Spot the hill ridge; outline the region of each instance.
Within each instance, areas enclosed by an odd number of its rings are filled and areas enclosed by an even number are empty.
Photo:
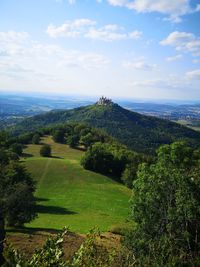
[[[26,131],[31,131],[38,130],[38,128],[71,122],[77,122],[89,124],[90,126],[103,129],[110,135],[129,147],[134,150],[140,152],[148,153],[152,154],[162,144],[168,144],[174,141],[181,140],[185,140],[190,144],[196,146],[200,145],[200,133],[186,127],[170,121],[154,117],[143,115],[136,112],[125,109],[113,102],[112,105],[101,105],[95,104],[68,110],[56,111],[52,111],[26,119],[14,127],[13,132],[16,134]]]

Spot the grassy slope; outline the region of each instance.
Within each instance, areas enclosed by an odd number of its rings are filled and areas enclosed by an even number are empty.
[[[27,157],[24,162],[37,182],[37,187],[36,196],[40,199],[38,203],[39,217],[28,225],[28,227],[39,228],[61,229],[65,226],[69,226],[72,231],[84,233],[94,226],[98,225],[101,231],[105,231],[113,225],[124,223],[129,213],[129,201],[131,193],[126,187],[113,181],[105,176],[85,170],[80,166],[79,161],[83,152],[78,150],[71,149],[65,145],[55,144],[49,136],[42,141],[45,143],[52,144],[53,158],[40,158],[39,153],[40,145],[30,145],[25,149],[25,153],[34,155],[31,157]]]

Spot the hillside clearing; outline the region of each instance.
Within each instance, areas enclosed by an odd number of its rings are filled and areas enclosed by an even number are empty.
[[[50,144],[52,148],[52,158],[44,158],[40,157],[39,152],[41,145],[28,145],[24,152],[25,156],[23,160],[28,169],[33,176],[37,183],[36,196],[38,200],[38,218],[26,226],[33,229],[61,229],[65,226],[69,226],[70,230],[79,233],[85,233],[94,226],[98,226],[101,231],[106,231],[114,225],[120,225],[125,223],[129,213],[129,201],[131,194],[131,190],[103,175],[99,174],[83,169],[80,165],[80,159],[84,152],[80,150],[71,149],[67,145],[54,143],[51,137],[44,137],[41,143]]]

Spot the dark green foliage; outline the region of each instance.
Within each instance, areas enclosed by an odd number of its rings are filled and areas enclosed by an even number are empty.
[[[3,242],[5,238],[5,224],[3,215],[1,211],[0,212],[0,267],[4,262],[3,251],[4,247],[3,246]],[[0,203],[0,207],[2,207],[2,203]],[[1,198],[0,200],[1,202]]]
[[[7,195],[6,210],[7,208],[6,216],[7,224],[11,226],[22,226],[25,222],[29,222],[35,218],[35,200],[32,193],[32,188],[26,184],[22,183],[21,183],[17,185],[17,188],[12,187],[12,194],[8,196]]]
[[[131,158],[130,158],[128,163],[124,169],[121,179],[126,186],[130,188],[132,188],[133,184],[133,182],[136,178],[137,173],[139,165],[142,163],[146,163],[145,162],[149,164],[152,160],[152,158],[145,155],[134,153],[136,154],[132,154]]]
[[[32,142],[33,134],[31,133],[24,133],[26,134],[21,134],[18,138],[18,142],[22,144],[28,144]],[[30,132],[25,130],[24,130],[23,132]]]
[[[39,144],[40,142],[40,135],[37,133],[35,133],[32,138],[32,143],[35,144]]]
[[[101,143],[97,143],[94,145],[86,152],[84,157],[82,158],[81,163],[84,168],[87,169],[105,174],[111,174],[112,172],[112,166],[114,159],[112,153],[105,149],[105,145],[104,147]]]
[[[13,154],[8,151],[2,148],[0,150],[0,266],[4,260],[2,256],[3,246],[3,242],[5,235],[5,219],[9,225],[14,226],[20,226],[27,222],[30,222],[36,216],[35,209],[35,200],[33,195],[35,188],[33,181],[31,177],[24,167],[18,162],[12,160]]]
[[[89,147],[89,148],[83,157],[81,161],[82,166],[86,169],[87,169],[104,174],[107,174],[112,175],[113,178],[119,181],[123,181],[121,179],[122,174],[126,168],[127,164],[131,164],[135,166],[135,170],[136,172],[139,164],[140,163],[146,161],[142,156],[134,152],[129,150],[125,147],[124,146],[117,143],[101,143],[99,142]]]
[[[0,148],[0,165],[3,166],[7,164],[8,164],[9,160],[8,152],[4,149],[2,148]]]
[[[54,131],[52,137],[53,135],[53,140],[58,143],[64,143],[65,141],[65,133],[64,129],[58,129]]]
[[[67,140],[67,144],[72,148],[74,148],[78,146],[79,142],[79,136],[77,135],[72,135],[68,136]]]
[[[88,132],[90,133],[85,134],[87,135],[82,135],[81,139],[80,140],[80,144],[84,145],[86,149],[90,146],[95,142],[94,137],[92,134],[93,133]]]
[[[16,153],[18,156],[21,156],[23,152],[23,146],[21,144],[15,143],[11,145],[11,148],[12,152]]]
[[[138,168],[138,163],[134,164],[135,163],[130,163],[132,164],[128,164],[125,169],[122,175],[122,180],[125,185],[129,188],[132,188],[133,182],[136,177],[136,175]]]
[[[199,145],[200,141],[200,133],[173,122],[139,114],[125,109],[116,104],[106,106],[94,105],[63,111],[55,111],[33,117],[25,120],[16,126],[12,131],[16,134],[26,131],[32,131],[45,126],[51,126],[56,124],[70,122],[70,121],[86,123],[93,127],[104,129],[107,133],[115,138],[119,141],[135,151],[153,154],[158,147],[162,144],[168,144],[178,140],[185,140],[194,145]],[[75,129],[75,133],[78,134],[82,131],[82,126],[79,125],[77,129]]]
[[[0,131],[0,147],[7,147],[9,142],[8,141],[10,136],[9,135],[6,131]]]
[[[149,166],[146,164],[141,165],[136,179],[133,184],[132,211],[132,219],[137,224],[135,230],[130,233],[126,240],[126,244],[133,253],[136,258],[137,266],[197,266],[200,261],[200,253],[199,255],[200,244],[200,171],[194,151],[183,143],[177,143],[163,146],[157,151],[157,161]]]
[[[35,189],[33,181],[29,174],[26,170],[20,163],[13,161],[12,160],[9,164],[2,166],[1,175],[1,187],[0,191],[3,196],[3,208],[5,215],[4,215],[9,225],[13,226],[17,226],[22,225],[26,222],[30,222],[35,216],[34,205],[35,207],[35,200],[33,196],[33,193]]]
[[[40,155],[44,157],[51,157],[51,146],[46,144],[42,146],[40,150]]]

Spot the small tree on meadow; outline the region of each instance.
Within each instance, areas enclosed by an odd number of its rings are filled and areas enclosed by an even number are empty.
[[[51,157],[51,146],[46,144],[42,146],[40,150],[40,155],[44,157]]]

